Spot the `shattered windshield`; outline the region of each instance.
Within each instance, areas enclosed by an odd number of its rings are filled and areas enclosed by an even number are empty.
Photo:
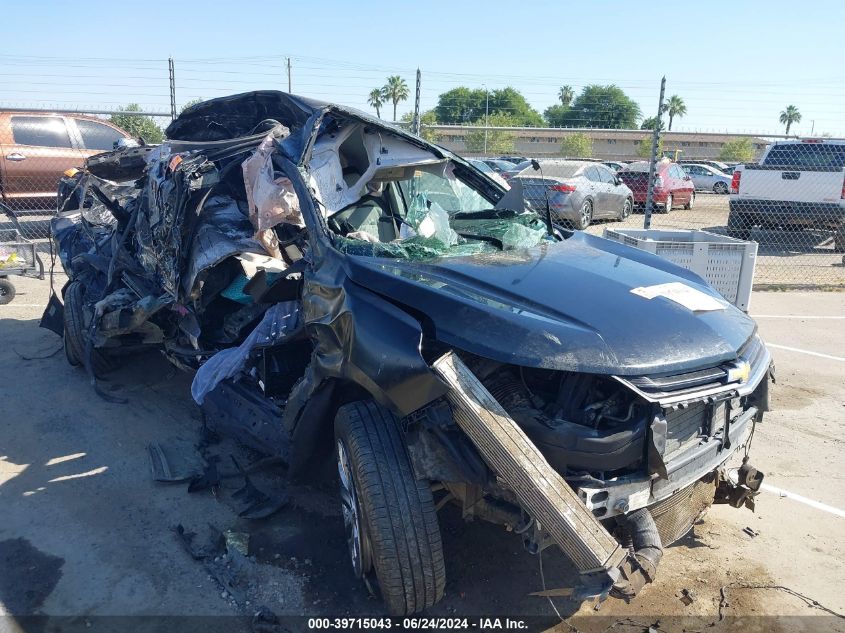
[[[342,252],[358,255],[415,259],[471,255],[481,253],[532,247],[545,237],[546,227],[535,213],[522,209],[499,208],[468,184],[455,175],[453,163],[442,163],[438,165],[404,169],[399,177],[380,179],[378,173],[366,186],[366,193],[357,201],[329,217],[329,225],[337,235],[336,244]]]

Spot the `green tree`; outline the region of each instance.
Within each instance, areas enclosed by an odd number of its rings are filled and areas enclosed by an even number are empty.
[[[623,90],[614,85],[591,85],[585,87],[568,108],[563,106],[552,106],[546,110],[546,118],[550,125],[560,127],[576,127],[609,128],[615,129],[624,128],[631,129],[637,127],[637,121],[641,115],[639,105],[625,94]]]
[[[637,151],[636,149],[637,156],[646,159],[650,159],[652,143],[652,137],[649,136],[642,139],[637,145]],[[663,137],[658,138],[657,155],[659,158],[663,153]]]
[[[387,82],[381,90],[382,99],[386,104],[389,100],[393,105],[393,121],[397,121],[397,106],[399,102],[408,99],[410,92],[408,86],[404,79],[397,75],[388,77]]]
[[[515,144],[515,136],[513,132],[494,128],[520,126],[515,118],[501,113],[496,113],[489,116],[489,128],[485,129],[483,119],[473,123],[475,129],[465,135],[465,142],[467,151],[475,153],[485,151],[489,154],[506,154],[514,152]],[[486,137],[486,151],[485,148],[485,135]]]
[[[754,147],[751,139],[747,137],[741,137],[724,143],[720,151],[719,160],[725,161],[738,162],[749,162],[754,160]]]
[[[682,98],[677,95],[672,95],[663,107],[663,111],[667,113],[669,117],[668,130],[671,131],[673,121],[676,116],[683,117],[687,112],[686,106]]]
[[[639,129],[646,130],[653,130],[656,122],[657,124],[658,118],[655,116],[644,119]],[[662,119],[659,119],[659,130],[663,131],[664,125]]]
[[[140,138],[149,143],[161,143],[164,137],[162,130],[149,116],[133,114],[115,114],[110,117],[109,121],[113,124],[129,133],[133,138]],[[141,112],[142,110],[139,104],[135,103],[131,103],[124,107],[119,107],[118,110],[122,112]]]
[[[190,100],[183,105],[180,110],[180,114],[184,112],[189,108],[197,104],[202,102],[204,100],[201,98],[195,98],[191,100]]]
[[[548,107],[543,113],[544,118],[548,125],[555,127],[563,127],[567,116],[571,108],[569,105],[554,104],[554,105]]]
[[[571,103],[574,97],[574,91],[571,85],[565,85],[560,88],[559,92],[558,97],[563,107],[568,107]]]
[[[788,105],[785,110],[780,113],[779,121],[786,126],[785,133],[788,137],[790,130],[792,123],[797,123],[801,121],[802,116],[797,107],[793,105]]]
[[[437,143],[440,138],[439,132],[430,128],[438,124],[434,110],[428,110],[420,114],[420,136],[424,139],[430,142]],[[401,121],[408,124],[410,130],[413,123],[413,112],[409,112],[401,116]]]
[[[592,157],[593,142],[591,137],[586,134],[578,132],[579,133],[570,134],[563,138],[561,144],[560,153],[567,157],[580,158],[588,158]]]
[[[382,89],[376,88],[371,90],[368,97],[368,104],[375,109],[377,117],[381,119],[380,109],[384,103],[382,96]]]
[[[438,121],[443,124],[465,125],[484,122],[486,114],[493,115],[499,114],[509,117],[515,126],[540,126],[544,124],[543,117],[533,108],[519,91],[510,87],[489,91],[482,88],[472,89],[465,87],[458,87],[441,94],[438,98],[438,103],[434,110]]]

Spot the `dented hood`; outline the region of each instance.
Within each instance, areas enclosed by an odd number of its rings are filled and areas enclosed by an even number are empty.
[[[737,357],[737,350],[753,335],[755,322],[730,304],[723,310],[697,313],[664,297],[646,299],[630,292],[634,288],[679,281],[713,296],[720,296],[695,275],[657,257],[620,244],[578,232],[561,243],[544,243],[531,249],[472,256],[419,261],[348,257],[348,270],[351,280],[406,307],[422,320],[426,334],[459,349],[496,360],[524,366],[604,374],[629,375],[685,371],[714,365]]]

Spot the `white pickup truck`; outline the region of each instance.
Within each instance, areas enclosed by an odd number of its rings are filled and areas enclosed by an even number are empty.
[[[736,167],[732,178],[728,227],[729,235],[748,240],[752,227],[793,229],[810,228],[831,231],[834,235],[834,247],[838,253],[845,251],[845,140],[805,139],[801,140],[778,141],[768,146],[759,163]]]

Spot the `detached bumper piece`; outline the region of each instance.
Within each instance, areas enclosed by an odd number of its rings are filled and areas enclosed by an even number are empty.
[[[591,513],[568,484],[549,464],[541,452],[466,366],[454,353],[449,352],[433,363],[434,369],[450,388],[447,397],[452,407],[455,421],[475,445],[488,465],[516,496],[522,506],[574,564],[581,575],[581,587],[572,592],[574,597],[606,596],[612,585],[620,579],[620,566],[628,559],[628,553]]]

